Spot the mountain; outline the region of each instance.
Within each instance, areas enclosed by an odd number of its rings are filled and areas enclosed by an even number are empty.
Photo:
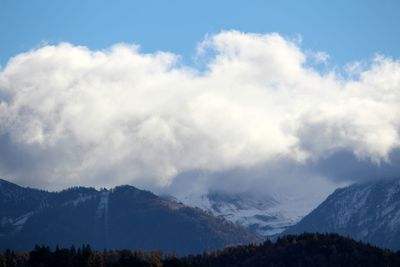
[[[259,240],[239,226],[220,218],[216,218],[197,208],[192,208],[177,202],[161,198],[148,191],[143,191],[131,186],[121,186],[108,190],[97,190],[93,188],[76,187],[58,192],[50,192],[34,189],[21,187],[0,179],[0,249],[10,248],[19,251],[26,251],[32,249],[35,244],[45,244],[53,247],[57,245],[67,247],[73,245],[89,244],[96,249],[111,248],[140,248],[146,250],[176,251],[180,254],[195,253],[236,244],[242,244]]]
[[[400,180],[382,180],[382,181],[359,184],[355,184],[345,188],[338,189],[332,194],[327,199],[308,215],[306,216],[298,223],[284,232],[284,234],[308,232],[335,232],[344,235],[348,235],[358,240],[361,240],[379,246],[397,250],[400,249]]]
[[[205,194],[190,194],[181,196],[174,199],[191,206],[197,207],[209,212],[214,215],[240,225],[244,227],[251,232],[264,237],[273,237],[295,224],[316,205],[304,199],[286,199],[282,197],[262,196],[246,193],[209,192]]]

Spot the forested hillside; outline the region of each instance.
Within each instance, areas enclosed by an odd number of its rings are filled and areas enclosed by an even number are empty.
[[[221,250],[178,258],[175,254],[164,254],[160,252],[149,252],[125,250],[94,251],[88,246],[77,248],[62,249],[58,248],[52,250],[48,247],[38,246],[29,253],[15,253],[9,250],[0,255],[0,267],[80,267],[123,267],[127,266],[148,267],[170,267],[174,266],[189,267],[240,267],[276,266],[289,267],[293,266],[322,267],[358,266],[362,267],[375,266],[400,266],[400,254],[378,248],[335,234],[303,234],[298,236],[286,236],[279,239],[275,242],[267,241],[260,245],[256,244],[226,248]]]

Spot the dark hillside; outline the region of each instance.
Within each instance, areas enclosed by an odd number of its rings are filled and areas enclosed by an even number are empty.
[[[127,267],[131,266],[142,267],[243,267],[342,267],[371,267],[391,267],[400,266],[400,254],[378,248],[335,234],[303,234],[298,236],[285,236],[274,242],[267,241],[259,245],[248,245],[232,247],[217,251],[179,258],[172,254],[164,254],[160,252],[149,252],[125,250],[116,250],[96,252],[88,246],[77,248],[51,250],[47,247],[37,247],[28,254],[15,253],[8,251],[0,255],[0,267],[51,267],[55,266],[60,267]]]

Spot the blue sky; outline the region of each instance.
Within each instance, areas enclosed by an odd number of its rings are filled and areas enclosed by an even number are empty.
[[[396,58],[400,57],[400,33],[398,35],[400,2],[394,0],[374,1],[370,0],[304,1],[291,0],[255,1],[183,1],[179,0],[163,1],[127,1],[123,0],[111,1],[102,0],[92,1],[73,0],[65,1],[43,0],[33,1],[3,0],[0,4],[0,30],[1,34],[0,51],[0,63],[3,67],[10,57],[45,43],[55,44],[61,42],[68,42],[78,45],[85,45],[92,49],[106,48],[113,44],[122,42],[140,44],[144,53],[158,50],[169,51],[182,55],[185,62],[190,63],[195,51],[196,44],[202,40],[206,34],[214,34],[224,30],[234,29],[239,31],[260,33],[277,32],[292,39],[301,34],[303,48],[318,51],[325,51],[330,55],[331,63],[340,65],[357,60],[367,60],[373,57],[375,53],[381,53]]]

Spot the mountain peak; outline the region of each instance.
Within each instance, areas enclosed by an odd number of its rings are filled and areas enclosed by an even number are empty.
[[[400,179],[382,180],[350,185],[350,186],[338,189],[314,210],[297,224],[283,233],[320,232],[335,232],[345,235],[377,245],[394,249],[400,249]]]
[[[5,194],[0,191],[0,249],[29,250],[37,243],[45,244],[51,246],[58,244],[62,246],[89,244],[98,249],[109,248],[124,248],[152,250],[176,251],[182,254],[195,253],[207,250],[221,248],[225,246],[260,241],[257,237],[250,234],[242,228],[215,217],[201,210],[159,197],[149,191],[144,191],[128,185],[124,185],[109,189],[97,190],[93,188],[81,187],[74,187],[57,192],[49,192],[26,188]]]

